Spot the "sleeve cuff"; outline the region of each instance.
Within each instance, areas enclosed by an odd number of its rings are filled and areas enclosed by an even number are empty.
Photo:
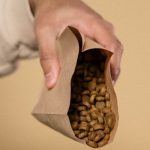
[[[29,2],[29,0],[25,0],[25,2],[27,10],[28,15],[32,23],[34,22],[34,17],[32,13],[31,8]]]
[[[1,19],[2,23],[2,28],[5,39],[12,45],[16,45],[16,43],[20,42],[24,43],[30,46],[35,39],[34,31],[33,27],[33,23],[34,19],[31,11],[29,1],[27,0],[5,0],[5,3],[3,7],[3,15]]]
[[[16,68],[17,60],[20,58],[32,58],[38,56],[38,52],[37,45],[35,38],[35,36],[33,26],[34,19],[33,15],[31,11],[30,5],[28,0],[0,0],[0,76],[2,76],[12,72]]]

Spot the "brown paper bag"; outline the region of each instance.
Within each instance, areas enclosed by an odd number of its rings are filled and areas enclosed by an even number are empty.
[[[70,138],[74,139],[74,140],[79,142],[85,144],[85,141],[79,139],[75,136],[70,124],[69,118],[67,113],[70,105],[71,95],[71,79],[73,74],[75,70],[76,65],[79,52],[79,49],[82,49],[83,52],[87,50],[94,49],[101,49],[107,56],[105,72],[106,85],[107,85],[109,93],[110,93],[110,100],[112,104],[112,110],[115,114],[116,118],[115,128],[111,131],[110,139],[108,143],[112,142],[113,139],[118,125],[118,112],[116,96],[113,87],[110,74],[110,59],[112,55],[113,54],[109,51],[105,50],[101,46],[94,42],[88,39],[83,39],[83,38],[76,30],[72,30],[71,32],[70,28],[66,28],[65,30],[57,41],[57,51],[60,61],[61,67],[61,71],[56,85],[52,90],[48,90],[45,85],[44,85],[39,101],[35,107],[33,111],[33,115],[41,122],[47,125],[57,131]]]

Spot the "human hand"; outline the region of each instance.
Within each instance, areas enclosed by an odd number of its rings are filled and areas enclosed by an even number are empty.
[[[111,59],[111,73],[113,82],[117,81],[120,71],[120,65],[123,49],[122,45],[114,33],[114,29],[111,23],[110,23],[80,0],[30,0],[31,7],[35,16],[35,31],[38,43],[40,54],[40,61],[45,77],[47,87],[50,89],[54,87],[57,81],[58,76],[60,71],[60,66],[58,58],[56,51],[56,39],[62,32],[67,26],[71,26],[79,30],[79,32],[102,45],[104,48],[109,50],[114,53]]]

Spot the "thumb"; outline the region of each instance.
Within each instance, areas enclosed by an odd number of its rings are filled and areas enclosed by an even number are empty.
[[[47,29],[44,29],[37,33],[37,37],[40,53],[40,62],[45,76],[45,80],[47,88],[50,89],[54,87],[57,81],[60,69],[60,66],[57,53],[56,50],[56,36],[54,36],[53,32],[47,31]]]

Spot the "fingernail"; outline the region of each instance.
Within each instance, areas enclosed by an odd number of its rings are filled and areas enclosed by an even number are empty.
[[[113,80],[112,79],[112,84],[115,85],[115,81]]]
[[[115,72],[115,76],[118,77],[120,73],[120,69],[117,69]]]
[[[45,75],[45,82],[48,89],[50,89],[54,86],[56,82],[55,75],[53,72],[49,72],[49,73]]]

